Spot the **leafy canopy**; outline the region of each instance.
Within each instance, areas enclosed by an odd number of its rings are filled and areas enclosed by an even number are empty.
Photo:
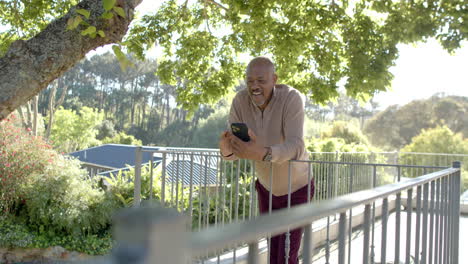
[[[436,36],[448,51],[454,51],[467,36],[466,25],[463,21],[467,7],[456,1],[367,1],[261,0],[241,1],[237,0],[207,1],[186,1],[182,4],[174,0],[164,2],[154,14],[145,15],[140,21],[134,24],[127,38],[129,50],[142,56],[147,48],[154,44],[164,48],[164,58],[161,59],[159,73],[163,81],[178,86],[179,103],[186,107],[194,107],[202,102],[210,102],[223,95],[242,75],[243,66],[237,58],[241,54],[255,55],[270,54],[276,62],[280,80],[301,90],[317,102],[323,102],[337,96],[338,81],[344,80],[347,93],[352,96],[367,99],[376,92],[387,90],[393,75],[388,71],[397,57],[397,44],[413,42]]]
[[[158,72],[163,82],[177,87],[178,103],[188,109],[195,109],[200,103],[213,103],[226,94],[243,75],[244,65],[238,61],[241,55],[270,55],[276,63],[280,80],[301,90],[316,102],[324,102],[337,96],[338,83],[343,81],[348,95],[368,100],[375,92],[387,90],[393,77],[389,70],[398,55],[396,47],[398,43],[409,43],[436,37],[447,50],[453,52],[468,35],[466,19],[467,6],[460,1],[394,1],[390,0],[374,1],[366,0],[354,1],[280,0],[219,0],[189,1],[165,0],[158,9],[135,20],[122,45],[142,58],[147,50],[156,45],[162,48],[163,54],[160,59]],[[0,28],[0,48],[3,53],[12,41],[19,38],[25,39],[42,30],[51,20],[60,16],[77,1],[47,1],[41,0],[27,1],[14,0],[0,2],[0,20],[5,27]],[[102,0],[104,8],[113,16],[125,14],[115,8],[115,0]],[[91,37],[99,34],[100,28],[86,28],[84,34]],[[125,61],[117,45],[114,50],[121,61]],[[79,13],[85,18],[90,15],[83,9]]]
[[[72,110],[60,108],[55,112],[55,119],[51,129],[51,138],[55,148],[66,153],[89,147],[101,143],[95,138],[99,131],[98,131],[97,126],[103,121],[104,117],[103,113],[88,107],[84,107],[80,109],[79,114]]]

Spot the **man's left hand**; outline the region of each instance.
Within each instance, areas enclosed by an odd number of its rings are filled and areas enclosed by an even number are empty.
[[[261,161],[265,155],[267,151],[267,149],[259,144],[257,142],[256,136],[253,131],[249,129],[248,132],[250,138],[250,142],[245,142],[230,133],[230,138],[232,150],[237,157],[244,159],[248,159]]]

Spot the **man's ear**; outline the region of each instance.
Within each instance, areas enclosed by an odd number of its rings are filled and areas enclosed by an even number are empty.
[[[273,81],[275,85],[277,82],[278,77],[276,73],[274,73],[273,76]]]

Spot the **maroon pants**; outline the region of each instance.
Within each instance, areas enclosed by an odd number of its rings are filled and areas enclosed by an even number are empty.
[[[285,244],[286,234],[284,233],[271,238],[270,253],[270,264],[285,264]],[[288,264],[298,264],[298,253],[300,246],[303,229],[299,228],[290,231],[290,246]],[[257,179],[256,184],[256,188],[258,195],[259,209],[261,214],[269,213],[269,192]],[[291,206],[293,206],[307,202],[308,184],[291,194]],[[288,202],[288,194],[280,196],[272,195],[272,211],[284,208],[287,208]],[[310,194],[312,199],[314,195],[314,181],[312,180],[310,184],[311,188]]]

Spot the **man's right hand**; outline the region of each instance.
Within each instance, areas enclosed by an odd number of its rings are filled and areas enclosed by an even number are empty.
[[[219,142],[219,146],[221,154],[221,155],[225,157],[230,155],[233,153],[230,140],[231,133],[229,131],[225,131],[222,133],[221,134]]]

